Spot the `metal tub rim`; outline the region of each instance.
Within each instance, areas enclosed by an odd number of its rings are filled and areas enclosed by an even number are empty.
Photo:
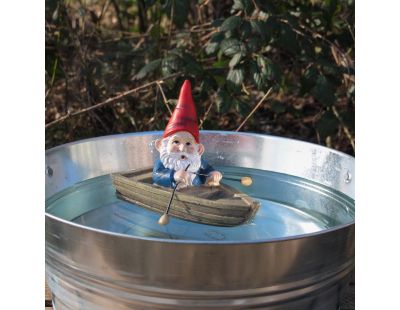
[[[312,146],[317,147],[336,154],[349,159],[353,160],[356,159],[352,156],[340,151],[321,145],[306,141],[296,139],[292,138],[283,137],[276,135],[255,133],[251,132],[236,132],[230,131],[208,130],[200,130],[200,136],[203,134],[216,134],[231,135],[256,136],[266,138],[273,140],[285,140]],[[161,135],[164,133],[161,131],[142,131],[144,132],[121,133],[120,134],[106,135],[95,137],[82,139],[70,142],[60,145],[54,147],[46,150],[45,153],[47,154],[50,152],[55,151],[64,147],[72,146],[72,145],[95,141],[107,140],[112,138],[119,137],[143,136],[146,135]]]

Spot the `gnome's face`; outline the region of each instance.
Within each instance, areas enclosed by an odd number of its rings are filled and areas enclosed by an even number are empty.
[[[177,171],[181,170],[185,170],[189,163],[190,165],[188,171],[191,172],[197,172],[201,164],[201,156],[204,151],[204,147],[201,143],[197,143],[193,136],[189,132],[183,131],[179,131],[166,138],[157,140],[156,143],[156,147],[160,154],[160,158],[164,166],[169,169],[173,169]]]

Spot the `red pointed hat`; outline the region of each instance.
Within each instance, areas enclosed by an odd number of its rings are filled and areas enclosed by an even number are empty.
[[[191,85],[189,80],[185,80],[181,88],[181,89],[177,105],[164,131],[163,138],[165,138],[179,131],[186,131],[192,134],[198,144],[199,142],[199,131],[197,123],[197,115],[195,106],[193,101],[191,89]]]

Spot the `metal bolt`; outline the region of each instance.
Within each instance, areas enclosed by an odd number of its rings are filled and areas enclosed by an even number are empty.
[[[352,179],[352,176],[350,172],[348,171],[347,171],[345,176],[345,180],[344,178],[345,183],[350,183]]]
[[[50,177],[52,177],[53,173],[53,169],[49,166],[47,166],[46,169],[46,175]]]

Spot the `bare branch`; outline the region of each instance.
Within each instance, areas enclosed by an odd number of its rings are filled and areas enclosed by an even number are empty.
[[[256,0],[252,0],[254,6],[257,11],[261,11],[260,10],[256,2],[254,1]]]
[[[171,116],[172,114],[172,112],[168,104],[168,101],[165,95],[161,86],[161,82],[157,81],[156,83],[160,90],[163,98],[163,101],[167,108],[170,114]]]
[[[261,104],[268,96],[272,90],[272,86],[267,92],[257,104],[245,119],[239,126],[235,131],[238,132],[244,125],[253,114],[258,108]]]
[[[203,124],[205,120],[206,120],[208,115],[210,111],[212,106],[213,106],[214,102],[215,101],[212,101],[207,110],[208,111],[206,111],[204,116],[200,122],[199,127],[199,129],[202,129]]]
[[[112,103],[129,95],[137,92],[141,90],[149,87],[153,85],[158,83],[158,82],[173,78],[181,74],[180,72],[173,74],[157,80],[147,83],[135,88],[122,93],[116,96],[109,98],[106,100],[100,103],[94,105],[87,108],[82,109],[78,111],[71,113],[68,112],[67,114],[45,125],[46,129],[71,117],[79,115],[95,109],[97,109],[106,105]]]

